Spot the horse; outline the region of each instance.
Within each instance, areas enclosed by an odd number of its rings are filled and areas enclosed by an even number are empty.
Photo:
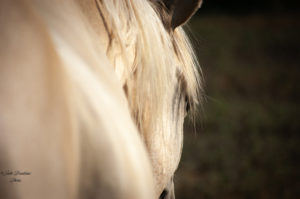
[[[2,198],[174,198],[173,176],[180,160],[183,136],[183,121],[189,109],[193,109],[199,102],[201,91],[201,79],[198,74],[198,64],[189,41],[182,27],[202,4],[200,0],[122,0],[69,0],[65,1],[27,0],[0,0],[0,6],[0,58],[1,62],[0,71],[0,194]]]

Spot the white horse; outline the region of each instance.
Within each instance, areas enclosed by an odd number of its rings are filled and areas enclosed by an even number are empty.
[[[178,165],[182,148],[182,136],[183,121],[188,107],[193,107],[197,102],[200,85],[200,80],[196,69],[197,65],[188,40],[180,26],[188,20],[200,5],[200,0],[151,0],[68,0],[64,1],[30,0],[0,0],[0,61],[0,194],[1,198],[159,198],[173,198],[173,186],[172,177]],[[25,171],[31,175],[21,175],[19,171]]]

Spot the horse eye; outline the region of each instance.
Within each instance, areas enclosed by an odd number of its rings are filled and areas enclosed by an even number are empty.
[[[186,96],[185,99],[185,107],[187,114],[189,112],[190,108],[190,104],[188,96]]]

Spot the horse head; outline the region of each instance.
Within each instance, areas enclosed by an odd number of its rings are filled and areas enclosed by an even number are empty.
[[[109,6],[101,6],[101,12],[108,13],[109,17],[104,18],[109,39],[108,46],[108,54],[118,76],[123,85],[124,91],[127,97],[132,116],[137,126],[148,151],[156,181],[156,194],[162,198],[170,198],[173,192],[173,175],[178,166],[181,155],[183,140],[183,125],[184,119],[190,109],[193,109],[198,102],[201,89],[201,80],[199,76],[198,65],[189,41],[183,30],[182,25],[186,23],[201,5],[202,0],[150,0],[148,4],[143,1],[136,0],[119,3],[118,6],[107,2]],[[127,8],[125,12],[120,12],[123,7]]]

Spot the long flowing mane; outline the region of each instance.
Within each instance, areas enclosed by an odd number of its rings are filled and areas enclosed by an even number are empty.
[[[161,20],[164,16],[156,5],[156,1],[152,2],[141,0],[126,0],[122,1],[102,0],[96,0],[100,14],[103,18],[106,30],[109,37],[109,44],[107,50],[115,70],[118,70],[118,63],[120,58],[125,63],[127,63],[120,75],[126,92],[133,116],[142,133],[147,133],[143,127],[145,121],[144,114],[146,109],[151,109],[151,113],[148,113],[147,122],[153,124],[159,124],[163,119],[160,114],[163,104],[164,97],[173,85],[171,83],[171,75],[176,67],[180,67],[185,83],[185,91],[192,106],[197,104],[200,96],[198,91],[201,91],[201,80],[199,76],[198,63],[193,51],[191,44],[182,27],[178,27],[170,36],[170,32],[165,28]],[[128,46],[134,46],[134,59],[133,63],[129,63],[128,57],[132,57],[132,51],[128,50]],[[151,107],[145,107],[146,103],[151,102]]]

